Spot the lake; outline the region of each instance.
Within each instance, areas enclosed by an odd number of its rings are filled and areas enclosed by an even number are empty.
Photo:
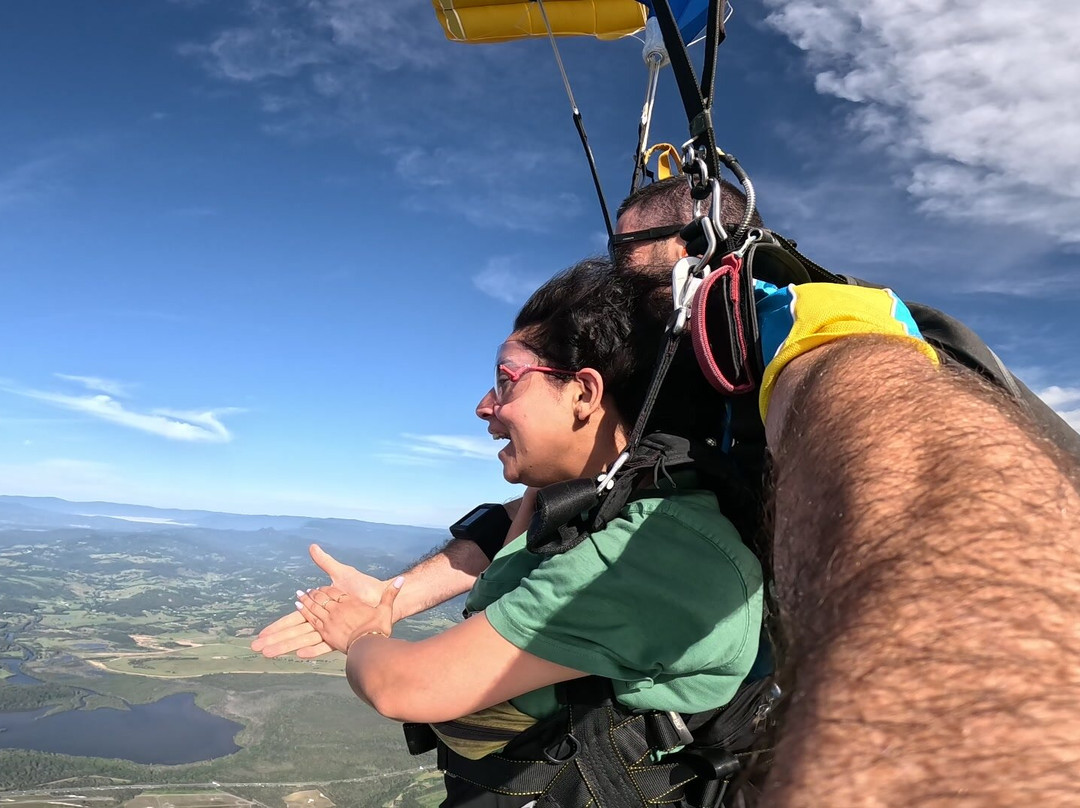
[[[243,725],[208,713],[197,706],[192,693],[182,693],[168,696],[150,704],[134,704],[127,710],[104,708],[92,710],[71,710],[47,716],[49,707],[34,711],[0,713],[0,748],[17,748],[71,755],[123,759],[139,763],[172,765],[208,760],[240,751],[233,740]]]
[[[16,685],[31,684],[39,684],[39,680],[24,673],[21,669],[22,660],[6,659],[0,662],[0,666],[9,671],[12,675],[3,679],[4,684]]]

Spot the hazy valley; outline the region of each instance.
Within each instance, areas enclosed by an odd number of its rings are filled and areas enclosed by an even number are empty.
[[[248,649],[251,635],[291,607],[296,589],[326,582],[305,552],[311,541],[377,577],[389,577],[448,536],[444,531],[341,520],[248,516],[18,497],[0,497],[0,802],[7,804],[151,808],[244,805],[287,806],[435,806],[442,789],[429,758],[412,758],[405,751],[398,726],[379,717],[351,694],[342,676],[342,657],[266,660]],[[457,604],[399,624],[403,636],[425,634],[457,618]]]

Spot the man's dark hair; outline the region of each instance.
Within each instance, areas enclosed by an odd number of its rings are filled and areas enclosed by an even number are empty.
[[[618,218],[632,208],[639,218],[648,223],[648,227],[660,227],[672,224],[688,224],[694,217],[694,201],[690,195],[689,185],[685,177],[677,176],[655,182],[640,188],[629,195],[620,205],[617,212]],[[727,181],[721,180],[721,216],[723,224],[737,224],[741,222],[746,210],[746,197],[742,189]],[[750,226],[764,227],[763,221],[755,209]]]

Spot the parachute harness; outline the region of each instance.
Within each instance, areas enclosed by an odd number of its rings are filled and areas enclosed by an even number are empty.
[[[717,147],[711,116],[718,48],[725,38],[726,0],[710,0],[706,19],[705,54],[700,85],[668,0],[653,0],[649,3],[664,44],[656,43],[655,31],[646,30],[646,60],[650,67],[649,87],[639,129],[638,158],[634,175],[635,189],[645,173],[644,157],[658,69],[669,59],[689,122],[690,139],[682,145],[683,171],[689,182],[695,218],[682,232],[689,255],[675,263],[672,272],[673,312],[642,409],[631,432],[626,449],[597,481],[596,496],[601,496],[615,486],[615,477],[637,451],[664,379],[686,330],[692,321],[695,353],[712,386],[727,394],[750,393],[757,385],[750,368],[757,338],[751,277],[743,271],[743,257],[757,237],[750,227],[756,205],[756,195],[751,180],[735,158]],[[743,187],[747,200],[742,220],[730,235],[722,221],[722,186],[719,179],[721,163],[731,171]],[[714,357],[705,324],[710,303],[722,305],[734,330],[730,356]]]

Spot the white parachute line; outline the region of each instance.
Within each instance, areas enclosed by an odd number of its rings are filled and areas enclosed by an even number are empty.
[[[648,145],[649,136],[658,86],[659,72],[663,64],[658,60],[650,59],[648,63],[649,74],[645,99],[642,109],[640,122],[642,127],[639,149],[638,159],[640,159]]]
[[[543,0],[537,0],[538,5],[547,31],[548,36],[570,105],[575,115],[580,114],[572,90],[555,38],[546,10]]]

